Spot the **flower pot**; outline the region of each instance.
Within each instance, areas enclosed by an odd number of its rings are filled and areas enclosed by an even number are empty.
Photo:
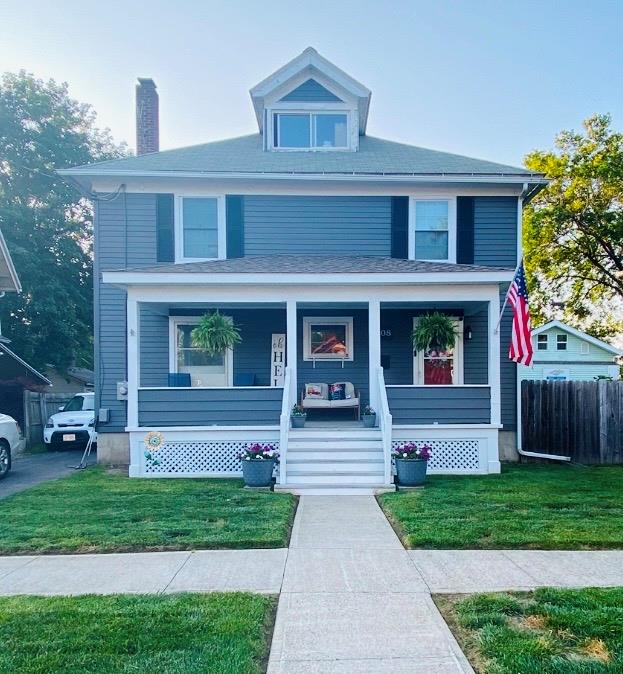
[[[294,416],[291,416],[292,426],[292,428],[303,428],[305,425],[306,419],[306,415],[298,415]]]
[[[271,459],[262,459],[260,460],[242,460],[242,466],[243,478],[246,486],[253,487],[263,487],[270,486],[272,482],[272,477],[275,464],[275,460]]]
[[[421,459],[403,459],[395,458],[397,480],[399,485],[408,486],[420,486],[424,484],[426,476],[427,466],[428,461]]]
[[[376,414],[366,415],[365,413],[362,417],[364,427],[368,428],[372,428],[375,427],[376,423]]]

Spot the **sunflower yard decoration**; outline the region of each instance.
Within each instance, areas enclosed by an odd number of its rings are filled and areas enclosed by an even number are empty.
[[[146,449],[144,453],[146,461],[149,466],[156,466],[160,465],[160,460],[154,457],[153,453],[161,449],[164,442],[164,437],[162,433],[158,431],[154,431],[146,434],[144,441]]]

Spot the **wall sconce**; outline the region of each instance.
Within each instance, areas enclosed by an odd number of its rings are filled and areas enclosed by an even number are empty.
[[[472,331],[471,326],[466,326],[465,331],[465,336],[466,340],[471,341],[472,339]]]

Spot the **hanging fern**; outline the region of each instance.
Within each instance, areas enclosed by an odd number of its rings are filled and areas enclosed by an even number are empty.
[[[454,345],[457,333],[457,330],[451,317],[438,311],[424,315],[418,319],[417,324],[412,333],[412,340],[414,349],[418,351],[425,351],[433,346],[444,352]]]
[[[232,320],[228,317],[221,315],[218,310],[212,313],[205,314],[201,319],[198,325],[191,331],[191,341],[194,347],[204,350],[208,355],[213,356],[233,348],[237,344],[241,342],[241,338],[239,328],[235,326]]]

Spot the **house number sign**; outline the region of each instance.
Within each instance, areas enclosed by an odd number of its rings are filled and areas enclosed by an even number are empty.
[[[390,329],[381,329],[380,332],[380,337],[383,339],[391,339],[392,337],[392,330]]]

